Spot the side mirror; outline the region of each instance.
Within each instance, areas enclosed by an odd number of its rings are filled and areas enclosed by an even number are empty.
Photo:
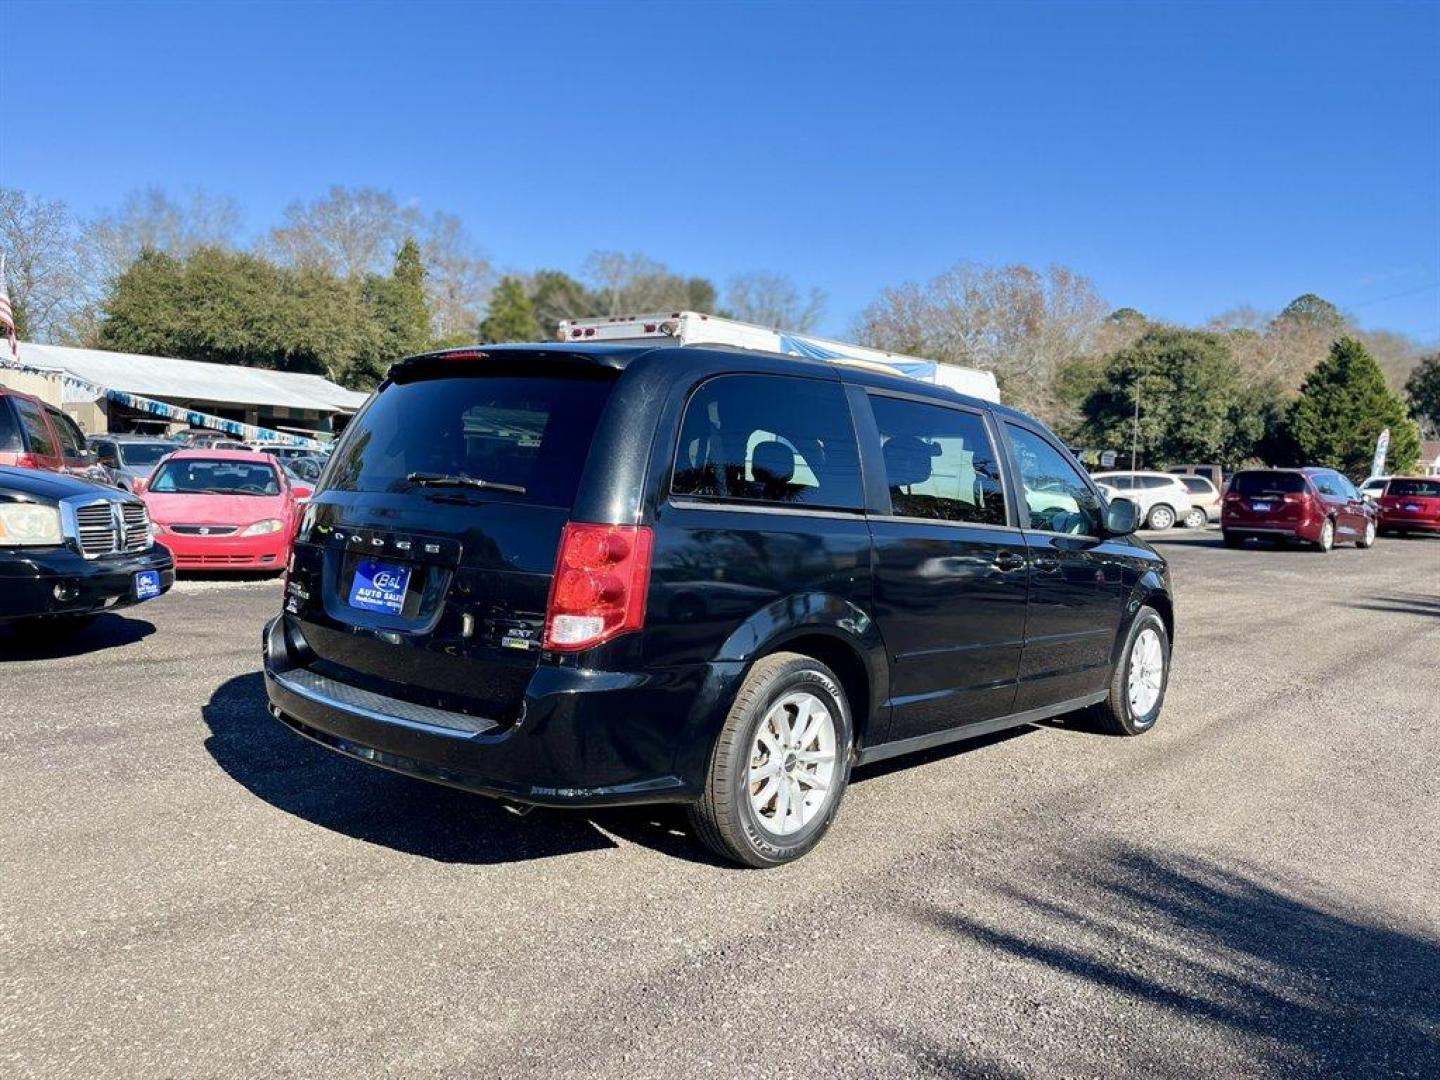
[[[1135,532],[1139,526],[1140,517],[1138,504],[1127,498],[1121,497],[1109,501],[1106,505],[1104,515],[1104,530],[1108,536],[1124,536]]]

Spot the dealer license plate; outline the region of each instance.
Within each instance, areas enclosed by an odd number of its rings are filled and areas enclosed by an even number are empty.
[[[1404,511],[1409,512],[1416,513],[1420,512],[1421,508],[1420,504],[1404,504]]]
[[[391,615],[400,615],[403,609],[412,568],[365,559],[357,564],[349,597],[349,605],[362,610]]]
[[[161,573],[157,571],[143,571],[135,573],[134,582],[134,592],[137,600],[142,601],[160,596],[162,589]]]
[[[1255,511],[1262,512],[1269,511],[1273,505],[1270,501],[1256,501],[1252,500],[1251,504],[1251,509]]]

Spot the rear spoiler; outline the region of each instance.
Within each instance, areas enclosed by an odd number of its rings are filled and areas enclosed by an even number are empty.
[[[403,382],[422,374],[433,374],[436,368],[483,363],[524,366],[539,362],[568,364],[583,367],[621,370],[639,353],[634,347],[602,351],[590,349],[576,350],[563,345],[537,344],[517,344],[513,345],[475,346],[434,351],[405,358],[392,364],[386,375],[386,381]]]

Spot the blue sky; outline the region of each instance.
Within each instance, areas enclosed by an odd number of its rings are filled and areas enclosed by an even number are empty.
[[[196,185],[240,200],[252,231],[265,230],[287,203],[338,183],[383,187],[426,208],[457,212],[501,269],[576,268],[591,249],[640,250],[682,272],[717,279],[755,267],[780,271],[829,294],[824,330],[841,335],[882,286],[931,276],[957,261],[1063,263],[1091,276],[1110,303],[1190,322],[1243,302],[1274,309],[1306,290],[1326,295],[1369,325],[1440,339],[1440,4],[691,4],[37,5],[6,0],[0,61],[0,183],[67,200],[81,213],[117,203],[129,189],[158,184],[178,193]]]

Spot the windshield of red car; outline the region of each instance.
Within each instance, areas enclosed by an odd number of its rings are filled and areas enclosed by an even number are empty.
[[[272,466],[240,461],[197,459],[182,459],[165,462],[157,471],[148,488],[153,492],[162,494],[177,493],[217,493],[262,496],[274,496],[281,493],[278,475]]]

